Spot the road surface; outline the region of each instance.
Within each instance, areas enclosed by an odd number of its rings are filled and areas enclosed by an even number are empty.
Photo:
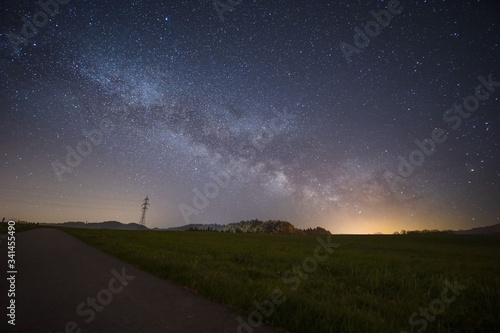
[[[101,252],[94,248],[59,230],[42,228],[16,234],[16,268],[15,295],[16,309],[15,326],[7,324],[7,303],[8,277],[7,270],[7,238],[0,238],[1,259],[0,268],[2,273],[0,305],[1,315],[0,332],[39,333],[92,333],[96,332],[187,333],[250,333],[274,333],[278,331],[267,327],[253,328],[249,326],[243,327],[237,319],[246,317],[194,293],[136,268],[122,261]]]

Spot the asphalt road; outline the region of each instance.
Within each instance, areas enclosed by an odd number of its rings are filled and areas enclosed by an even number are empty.
[[[15,287],[16,317],[14,326],[8,324],[7,310],[8,302],[7,291],[9,287],[7,279],[7,238],[0,238],[1,255],[0,266],[3,278],[0,282],[0,301],[1,315],[0,332],[45,333],[135,332],[154,333],[237,333],[240,325],[239,332],[276,333],[274,329],[263,327],[248,329],[243,328],[237,318],[246,318],[223,306],[143,271],[101,252],[65,233],[54,229],[38,229],[16,234],[16,265],[17,271]]]

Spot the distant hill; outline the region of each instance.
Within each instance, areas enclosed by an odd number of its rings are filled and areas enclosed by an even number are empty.
[[[222,232],[245,233],[256,233],[279,234],[330,234],[330,232],[320,227],[314,228],[315,229],[310,228],[302,230],[297,228],[292,224],[286,221],[275,220],[262,221],[255,219],[254,220],[242,221],[225,225],[217,224],[192,224],[166,229],[172,231],[215,231]]]
[[[478,227],[467,230],[460,230],[453,232],[456,234],[491,234],[500,233],[500,223],[494,225],[482,227]]]
[[[221,224],[192,224],[164,229],[153,228],[152,230],[185,231],[205,231],[222,232],[245,233],[287,234],[309,234],[313,235],[330,234],[328,230],[320,227],[304,229],[297,228],[292,224],[286,221],[276,220],[261,221],[254,218],[254,220],[242,221],[225,225]],[[95,229],[130,230],[151,230],[145,226],[135,223],[126,224],[116,221],[106,221],[104,222],[76,222],[52,223],[48,223],[47,225],[76,228]]]
[[[457,230],[459,231],[451,230],[427,230],[429,229],[421,230],[415,230],[411,231],[402,230],[401,233],[396,231],[394,234],[451,234],[500,234],[500,223],[494,225],[482,227],[478,227],[466,230]]]
[[[135,223],[126,224],[116,221],[106,221],[104,222],[93,222],[89,223],[83,222],[68,222],[56,224],[52,224],[50,225],[58,226],[78,228],[97,229],[102,229],[125,230],[148,230],[148,228],[142,225]]]

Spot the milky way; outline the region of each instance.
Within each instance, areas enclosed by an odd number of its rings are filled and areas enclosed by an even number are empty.
[[[499,223],[499,161],[500,60],[499,6],[493,1],[426,1],[408,2],[370,1],[276,1],[268,2],[244,0],[228,12],[214,6],[212,1],[77,1],[57,4],[58,13],[50,0],[45,23],[37,1],[1,4],[1,59],[0,152],[2,157],[0,187],[0,213],[8,218],[46,222],[118,220],[124,222],[138,222],[142,200],[148,195],[151,200],[147,226],[163,228],[191,223],[228,223],[250,218],[287,220],[300,227],[320,225],[338,233],[387,232],[404,229],[457,229]],[[463,101],[476,92],[488,98]],[[433,133],[447,137],[442,143],[433,140]],[[391,17],[377,16],[384,9]],[[465,104],[460,112],[453,104]]]

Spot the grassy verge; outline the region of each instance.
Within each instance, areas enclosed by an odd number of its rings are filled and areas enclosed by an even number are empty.
[[[439,299],[446,286],[445,281],[466,286],[433,320],[426,320],[425,332],[500,332],[500,268],[498,259],[500,254],[500,236],[435,235],[393,236],[332,236],[332,241],[341,245],[329,254],[322,250],[320,254],[326,258],[315,267],[311,261],[306,262],[307,272],[299,268],[307,257],[312,257],[319,244],[315,236],[282,236],[278,235],[187,232],[89,230],[65,228],[64,231],[110,254],[158,276],[172,281],[247,314],[258,310],[254,302],[264,304],[273,298],[273,291],[279,289],[284,295],[281,304],[274,304],[272,311],[260,311],[265,322],[293,333],[360,332],[386,332],[416,331],[424,327],[422,321],[411,326],[408,318],[421,307],[426,309],[434,299]],[[423,320],[420,315],[413,320]],[[448,299],[454,295],[448,291]]]
[[[34,229],[38,228],[37,224],[35,223],[16,223],[15,225],[15,229],[16,233]],[[8,230],[8,221],[4,221],[6,222],[0,222],[0,234],[7,234]]]

